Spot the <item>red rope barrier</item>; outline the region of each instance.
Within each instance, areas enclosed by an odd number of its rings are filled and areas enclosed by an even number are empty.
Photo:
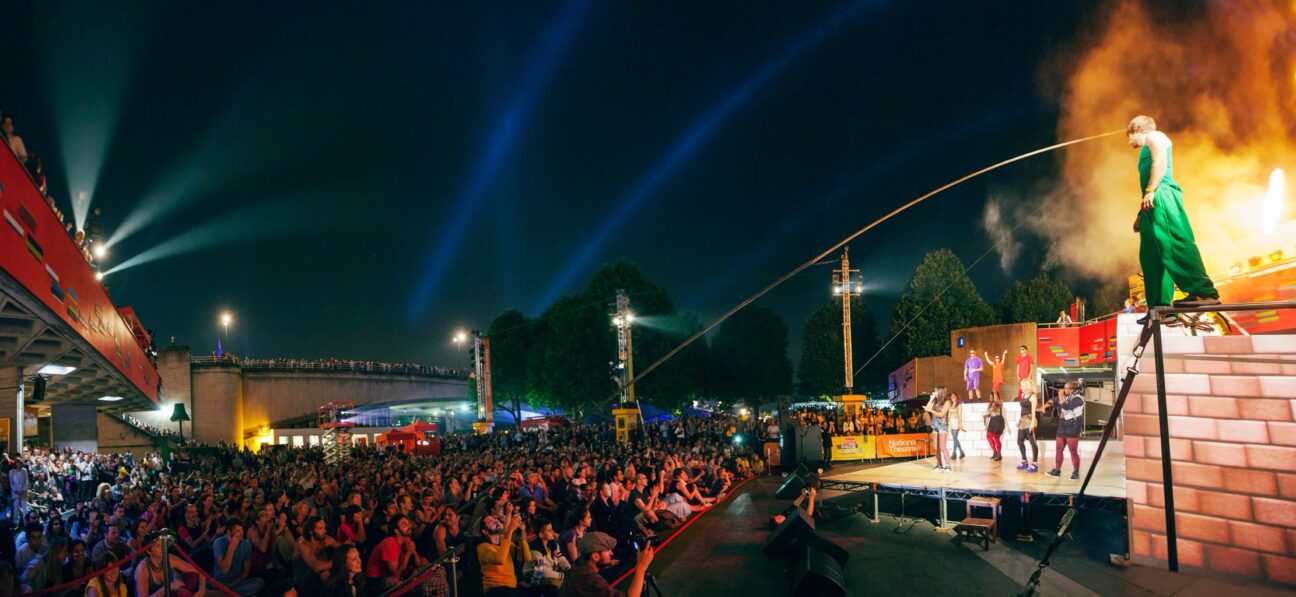
[[[38,595],[58,592],[76,587],[83,583],[100,576],[106,573],[109,567],[119,567],[123,564],[146,552],[150,546],[146,546],[97,571],[83,577],[57,585],[53,587],[34,591],[24,594],[27,595]]]
[[[179,557],[194,567],[205,582],[210,581],[210,584],[215,584],[216,590],[230,597],[241,597],[239,594],[233,591],[215,579],[204,569],[195,562],[185,553],[181,550],[177,548],[176,552]],[[231,545],[231,549],[235,547]]]
[[[753,476],[732,487],[722,500],[718,501],[705,511],[695,516],[693,516],[666,538],[662,540],[660,544],[654,547],[655,552],[666,546],[677,536],[707,513],[711,511],[737,494],[737,490],[756,477]],[[614,587],[623,582],[635,572],[633,562],[629,570],[628,570],[611,582],[609,586]]]

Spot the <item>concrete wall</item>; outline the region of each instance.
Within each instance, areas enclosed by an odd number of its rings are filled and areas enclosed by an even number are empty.
[[[1175,494],[1178,557],[1182,567],[1292,588],[1296,584],[1296,455],[1296,336],[1165,337],[1165,363],[1171,459]],[[1129,498],[1132,555],[1136,563],[1164,567],[1167,556],[1163,481],[1153,347],[1149,345],[1125,407],[1126,486]],[[1127,361],[1138,326],[1121,320],[1119,335],[1119,355]]]
[[[177,430],[177,423],[169,421],[176,403],[184,404],[186,411],[193,416],[191,393],[192,384],[191,377],[190,353],[188,347],[180,346],[171,346],[158,350],[158,371],[162,382],[158,409],[149,411],[138,411],[129,413],[145,423],[161,429]],[[186,422],[185,429],[190,426]]]
[[[86,452],[98,452],[97,406],[93,404],[84,405],[74,404],[56,404],[51,406],[51,421],[53,440],[53,445],[58,448],[70,447],[71,449]]]
[[[100,453],[121,453],[127,451],[131,451],[137,455],[154,451],[157,449],[151,437],[133,427],[102,413],[97,413],[97,425],[98,449]]]
[[[244,384],[243,430],[249,429],[304,415],[314,415],[318,407],[331,402],[353,402],[358,405],[397,400],[448,398],[464,398],[467,384],[462,380],[420,377],[375,373],[300,371],[252,371],[243,372]]]
[[[193,407],[190,412],[192,436],[199,441],[214,445],[223,442],[239,445],[243,439],[242,410],[244,403],[243,373],[239,366],[226,362],[204,364],[191,370],[192,385],[191,394]]]

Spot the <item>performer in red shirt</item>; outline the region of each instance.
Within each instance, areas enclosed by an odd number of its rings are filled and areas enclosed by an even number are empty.
[[[1019,356],[1016,360],[1017,374],[1017,379],[1019,390],[1017,398],[1019,401],[1023,396],[1021,385],[1021,381],[1027,379],[1033,379],[1033,372],[1034,362],[1025,345],[1019,346]]]

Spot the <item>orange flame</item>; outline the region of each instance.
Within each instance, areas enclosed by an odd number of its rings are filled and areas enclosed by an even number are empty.
[[[1058,136],[1065,139],[1125,125],[1135,114],[1149,114],[1174,143],[1173,177],[1184,187],[1184,201],[1209,272],[1225,271],[1232,262],[1275,250],[1296,240],[1296,224],[1289,209],[1282,213],[1276,235],[1263,235],[1262,211],[1270,173],[1276,166],[1292,171],[1296,154],[1296,76],[1286,76],[1296,71],[1296,1],[1235,0],[1209,3],[1204,13],[1190,19],[1159,13],[1182,8],[1178,3],[1144,6],[1132,1],[1117,2],[1109,10],[1093,43],[1062,67],[1067,74]],[[1131,230],[1140,199],[1136,152],[1121,140],[1081,145],[1067,151],[1062,160],[1063,191],[1050,195],[1031,226],[1050,239],[1049,263],[1089,278],[1123,281],[1130,272],[1137,272],[1137,237]]]

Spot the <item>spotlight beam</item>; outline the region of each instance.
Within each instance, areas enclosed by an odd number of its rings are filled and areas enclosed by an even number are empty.
[[[577,253],[566,269],[557,277],[542,296],[535,310],[541,311],[558,298],[576,276],[587,269],[599,251],[613,235],[629,218],[676,169],[690,158],[697,148],[711,136],[714,131],[753,96],[777,77],[807,49],[826,39],[865,8],[877,3],[872,1],[862,1],[853,4],[822,21],[807,33],[785,48],[780,55],[760,68],[702,118],[682,137],[665,157],[621,202],[595,234]]]
[[[463,242],[470,224],[474,221],[484,202],[484,196],[489,189],[499,169],[506,159],[536,100],[555,67],[568,39],[592,4],[589,0],[572,0],[544,37],[533,62],[520,85],[519,91],[499,118],[487,138],[487,143],[455,205],[449,212],[451,217],[435,248],[427,258],[427,265],[415,291],[408,315],[411,320],[417,319],[428,307],[453,261],[454,252]]]

